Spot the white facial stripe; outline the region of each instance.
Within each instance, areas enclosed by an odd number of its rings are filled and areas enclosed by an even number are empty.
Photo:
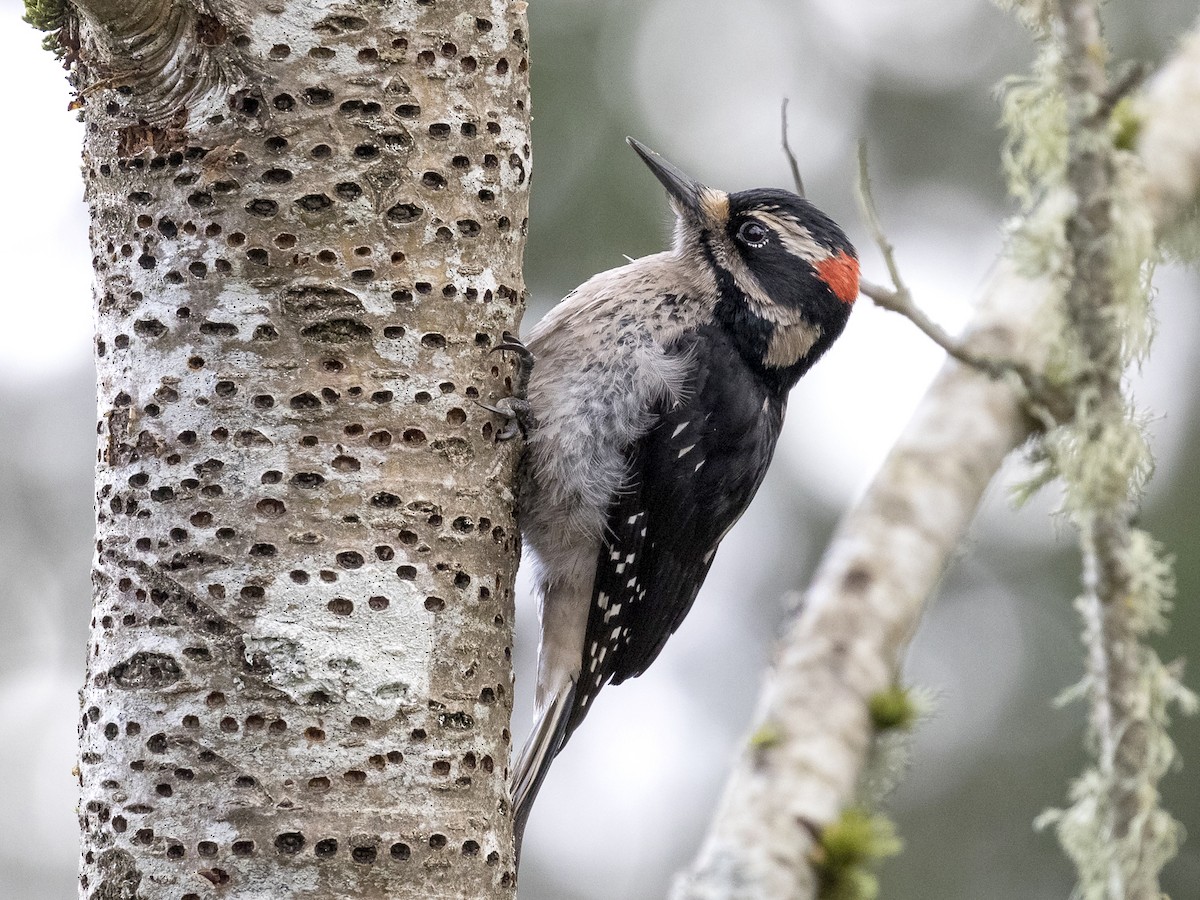
[[[792,254],[813,263],[826,259],[831,255],[828,249],[819,244],[807,229],[789,216],[762,211],[754,212],[754,217],[772,229],[777,235],[782,245]]]

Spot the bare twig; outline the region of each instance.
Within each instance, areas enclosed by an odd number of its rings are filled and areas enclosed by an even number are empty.
[[[790,165],[796,194],[803,198],[806,194],[797,158],[791,148],[789,143],[787,114],[788,98],[784,97],[781,104],[781,125],[782,147]]]
[[[861,210],[875,241],[882,253],[894,287],[890,290],[869,281],[860,280],[859,290],[884,309],[901,314],[951,356],[961,362],[979,369],[997,379],[1008,373],[1015,373],[1026,386],[1031,395],[1047,393],[1043,384],[1034,385],[1036,379],[1027,368],[1012,360],[984,357],[972,352],[933,321],[913,302],[911,293],[903,281],[895,257],[894,247],[883,229],[871,191],[865,141],[860,141],[858,148],[858,196]],[[790,165],[797,194],[803,197],[805,193],[798,162],[789,142],[787,122],[788,99],[784,98],[781,105],[782,147]]]
[[[861,213],[883,257],[893,284],[892,290],[865,280],[860,281],[860,292],[869,297],[880,307],[899,314],[910,320],[916,327],[955,360],[975,368],[996,379],[1012,374],[1016,376],[1028,394],[1031,405],[1036,407],[1038,420],[1053,421],[1068,417],[1072,409],[1060,392],[1053,389],[1042,376],[1035,373],[1024,363],[1011,357],[991,356],[975,352],[963,342],[954,338],[920,309],[903,280],[896,260],[895,249],[882,226],[871,188],[865,141],[860,141],[858,147],[858,170],[857,193]]]
[[[895,257],[894,247],[883,229],[871,189],[866,144],[865,140],[860,139],[857,150],[858,166],[857,194],[861,213],[866,221],[875,242],[881,251],[896,293],[906,306],[911,307],[911,295],[901,276]]]
[[[904,283],[896,260],[894,247],[883,229],[871,191],[865,141],[860,141],[858,147],[858,196],[861,210],[873,237],[883,256],[894,286],[891,290],[871,282],[860,279],[859,291],[883,308],[898,313],[911,321],[920,330],[951,356],[961,362],[979,369],[994,378],[999,378],[1010,372],[1015,373],[1028,388],[1031,395],[1043,392],[1040,385],[1038,392],[1033,389],[1034,376],[1026,368],[1011,360],[987,358],[973,353],[928,317],[914,302],[910,291]],[[789,143],[787,115],[788,98],[784,98],[781,105],[781,124],[782,146],[792,172],[796,193],[803,198],[805,193],[798,161]]]

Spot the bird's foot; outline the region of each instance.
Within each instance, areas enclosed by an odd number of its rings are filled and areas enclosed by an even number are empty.
[[[477,400],[476,404],[482,408],[506,419],[506,423],[496,434],[496,440],[501,441],[506,441],[515,437],[519,434],[523,439],[528,437],[528,433],[536,424],[528,401],[517,397],[506,397],[501,399],[494,405],[483,403]]]
[[[513,380],[513,395],[521,399],[526,399],[528,384],[535,362],[535,358],[532,352],[512,333],[505,331],[502,335],[502,342],[493,347],[489,352],[513,352],[517,354],[517,366]]]
[[[524,440],[536,424],[527,396],[528,383],[535,361],[534,356],[517,337],[506,331],[502,336],[502,342],[493,347],[490,352],[513,352],[517,354],[517,366],[513,380],[513,394],[497,401],[496,405],[489,405],[476,400],[478,406],[506,419],[506,424],[496,435],[497,441],[507,441],[520,434]]]

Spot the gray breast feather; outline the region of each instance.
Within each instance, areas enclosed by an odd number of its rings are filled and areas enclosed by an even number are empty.
[[[547,579],[572,582],[581,587],[590,581],[610,502],[626,479],[626,452],[654,423],[650,410],[664,401],[669,405],[683,398],[690,360],[670,348],[680,334],[711,314],[716,288],[699,280],[697,268],[668,251],[595,276],[562,301],[532,332],[526,344],[537,358],[527,394],[537,423],[527,445],[526,475],[521,488],[521,528],[526,546],[532,551],[539,592],[544,593]],[[663,284],[685,286],[689,295],[664,302]]]

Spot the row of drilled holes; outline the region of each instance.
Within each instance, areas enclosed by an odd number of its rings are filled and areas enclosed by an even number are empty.
[[[150,157],[148,161],[142,157],[119,160],[118,171],[149,169],[153,172],[168,168],[176,168],[185,162],[203,158],[208,152],[205,148],[193,147],[186,152],[176,151]],[[372,101],[348,100],[340,108],[345,114],[370,115],[378,113],[379,104]],[[428,136],[437,141],[448,140],[454,127],[448,122],[434,122],[427,127]],[[395,115],[403,120],[419,118],[422,110],[418,103],[403,103],[394,108]],[[264,147],[271,152],[281,152],[290,146],[290,142],[282,136],[275,135],[264,139]],[[314,145],[309,152],[313,159],[325,159],[332,157],[333,149],[328,143],[321,142]],[[411,146],[411,139],[406,139],[406,134],[381,134],[385,143],[405,149]],[[472,139],[479,135],[479,126],[474,122],[460,122],[458,130],[462,137]],[[174,183],[185,186],[195,183],[200,176],[193,171],[177,175]],[[483,131],[494,137],[501,133],[502,127],[495,120],[486,120]],[[102,165],[92,174],[110,178],[114,172],[110,164]],[[241,188],[236,182],[219,181],[219,193]],[[488,153],[484,158],[484,168],[498,168],[498,157]],[[249,159],[243,152],[228,160],[231,165],[244,165]],[[369,158],[375,155],[369,151],[354,153],[361,158]],[[264,178],[269,183],[287,183],[289,176],[280,181]]]
[[[353,283],[363,285],[372,282],[378,274],[375,269],[365,267],[351,270],[348,275]],[[246,259],[254,265],[270,265],[270,252],[263,248],[253,247],[244,252]],[[464,236],[474,237],[481,233],[483,227],[475,220],[463,219],[454,224]],[[188,264],[186,271],[198,280],[205,280],[210,272],[208,264],[201,260],[194,260]],[[294,248],[296,237],[288,232],[276,235],[274,242],[280,249],[289,250]],[[339,262],[335,251],[325,249],[318,252],[315,257],[322,265],[333,265]],[[224,257],[217,257],[213,262],[213,271],[225,275],[232,273],[232,264]],[[157,268],[157,257],[147,252],[139,256],[139,265],[146,269]],[[165,283],[178,284],[183,283],[183,275],[173,268],[164,274],[163,279]],[[406,302],[412,301],[411,290],[398,291],[392,294],[392,300]],[[459,292],[455,285],[445,285],[441,293],[448,299],[457,296]],[[478,300],[479,292],[474,287],[463,290],[463,298],[470,301]],[[511,221],[502,216],[496,222],[498,231],[507,231],[511,226]],[[445,240],[445,235],[441,231],[449,231],[448,226],[438,228],[438,240]],[[484,296],[485,303],[493,299],[489,289]],[[117,261],[115,255],[110,258],[111,263]],[[126,247],[132,254],[132,247]]]
[[[228,194],[240,191],[245,187],[237,179],[221,179],[207,184],[206,188],[189,194],[187,203],[194,208],[210,207],[215,202],[213,195]],[[262,172],[259,178],[265,185],[281,186],[290,183],[294,176],[290,169],[274,166]],[[421,174],[420,182],[424,187],[436,191],[445,189],[448,183],[446,177],[436,170],[430,169]],[[352,152],[357,159],[364,161],[374,160],[381,150],[377,144],[365,142],[355,145]],[[363,194],[362,187],[353,181],[339,182],[339,199],[350,201],[359,199]],[[189,187],[200,181],[200,172],[189,170],[173,177],[173,184],[178,187]],[[156,200],[149,191],[137,190],[130,193],[127,198],[134,205],[149,206]],[[497,169],[500,165],[500,157],[493,153],[484,153],[480,159],[482,169]],[[462,170],[470,168],[471,160],[465,153],[451,156],[451,168]],[[306,196],[296,200],[307,212],[317,212],[328,207],[332,201],[319,203],[305,202]],[[314,158],[321,159],[329,157],[333,150],[328,144],[318,143],[310,151]],[[285,138],[267,138],[267,150],[279,152],[290,146]],[[508,155],[509,166],[523,172],[525,164],[524,159],[515,152]],[[435,123],[431,128],[438,138],[449,137],[449,126],[444,123]],[[403,142],[400,135],[384,136],[392,139],[384,143]],[[465,124],[462,129],[470,130]]]
[[[276,851],[283,855],[296,855],[305,848],[307,841],[301,832],[284,832],[276,836],[274,843]],[[352,856],[356,862],[369,863],[376,861],[379,848],[374,844],[359,844],[352,849]],[[313,845],[314,854],[319,857],[331,857],[337,853],[341,842],[335,838],[322,838]],[[254,855],[257,849],[256,842],[252,840],[238,840],[229,845],[233,856],[247,857]],[[200,858],[215,858],[220,854],[219,846],[216,842],[204,840],[197,843],[195,853]],[[411,847],[405,842],[395,842],[389,846],[389,856],[398,861],[405,861],[411,858]],[[187,854],[186,846],[166,838],[168,842],[164,852],[168,859],[184,859]],[[155,839],[154,829],[144,828],[134,832],[133,840],[135,844],[151,845]],[[463,857],[478,857],[481,844],[469,838],[460,846]],[[435,833],[427,839],[430,850],[444,850],[449,842],[445,834]],[[498,854],[492,852],[486,859],[489,866],[498,862]],[[90,864],[94,862],[94,855],[89,851],[85,856],[85,861]],[[123,834],[127,829],[126,824],[113,830]],[[114,823],[125,820],[118,816],[113,819]]]
[[[306,789],[313,793],[325,793],[333,789],[333,782],[329,777],[321,775],[310,778],[305,784]],[[343,773],[342,779],[347,785],[358,786],[366,783],[368,775],[364,770],[352,769]],[[451,766],[448,761],[440,760],[432,763],[431,772],[435,778],[450,778]],[[174,787],[170,782],[161,782],[155,785],[155,794],[163,799],[173,797]],[[250,789],[258,786],[256,780],[248,776],[238,776],[233,783],[233,787],[239,789]],[[126,831],[127,823],[123,816],[115,816],[113,820],[114,830],[120,833]],[[195,775],[188,769],[176,769],[175,774],[180,780],[191,781]],[[464,775],[456,779],[461,785],[471,784],[471,777]],[[285,787],[291,787],[291,781],[284,783]],[[186,771],[186,775],[179,774]]]
[[[277,718],[268,723],[265,716],[256,713],[245,717],[244,728],[247,732],[258,731],[266,728],[270,733],[281,734],[289,728],[285,720]],[[146,741],[146,748],[153,753],[165,753],[168,747],[167,734],[159,732]],[[369,761],[378,768],[383,768],[384,761],[396,764],[403,762],[403,755],[398,751],[390,751],[385,755],[372,756]],[[91,706],[82,717],[82,724],[86,728],[99,723],[101,712],[98,706]],[[205,699],[206,706],[213,709],[220,709],[226,704],[226,698],[223,692],[213,691]],[[332,699],[323,691],[314,691],[307,700],[307,705],[321,707],[329,705]],[[350,730],[365,733],[373,724],[369,718],[355,715],[350,721]],[[324,741],[326,734],[324,730],[316,726],[311,726],[305,730],[305,737],[314,742]],[[193,729],[201,727],[199,717],[194,714],[187,714],[181,718],[182,728]],[[136,722],[127,722],[125,728],[126,737],[138,737],[141,733],[141,725]],[[409,734],[410,741],[419,742],[428,738],[424,728],[413,728]],[[481,763],[486,772],[492,770],[491,757],[484,756]],[[473,767],[474,753],[467,753],[463,763]],[[135,764],[130,767],[140,772],[143,767]],[[500,695],[504,694],[503,686],[497,685]],[[235,718],[232,731],[239,729]],[[508,740],[508,730],[504,729],[503,736]],[[105,731],[115,723],[106,723]],[[202,756],[209,752],[202,750]]]
[[[306,391],[293,395],[287,403],[292,410],[303,411],[313,410],[321,407],[323,398],[326,403],[337,403],[340,399],[340,393],[331,387],[321,390],[321,398],[311,391]],[[177,389],[171,385],[164,385],[155,390],[154,399],[167,404],[178,402],[181,398]],[[230,380],[218,380],[214,386],[214,394],[223,399],[229,399],[238,393],[237,384]],[[268,410],[276,407],[276,399],[273,395],[260,393],[251,396],[251,405],[258,410]],[[445,413],[445,420],[449,425],[459,426],[465,424],[467,417],[465,410],[460,407],[452,407]],[[395,395],[391,390],[382,389],[372,392],[368,398],[373,404],[384,405],[393,402]],[[441,348],[445,346],[445,336],[435,332],[422,336],[422,344],[428,348]],[[211,431],[210,435],[214,440],[223,441],[230,437],[230,431],[222,426]],[[196,372],[205,365],[202,357],[194,356],[189,359],[188,368]],[[413,399],[419,405],[427,404],[433,398],[428,392],[420,391]],[[251,429],[237,432],[238,438],[253,439],[261,433]],[[342,462],[349,466],[349,471],[358,471],[359,466],[353,457],[345,457]],[[350,396],[362,395],[362,387],[351,387],[349,391]],[[294,477],[293,483],[300,487],[314,487],[320,484],[297,483]],[[122,402],[114,405],[124,406],[129,404]],[[479,394],[477,390],[470,397]]]
[[[223,716],[217,725],[224,734],[249,733],[265,730],[269,735],[283,735],[289,727],[285,719],[277,718],[269,722],[260,714],[251,714],[241,723],[233,716]],[[166,733],[158,732],[145,742],[148,750],[153,753],[165,753],[169,747]],[[400,751],[390,751],[385,755],[370,756],[369,763],[381,769],[385,760],[396,765],[404,760]],[[303,733],[306,739],[315,744],[326,741],[327,732],[319,726],[308,726]],[[494,689],[490,687],[482,689],[480,702],[489,703],[495,702],[497,696],[503,696],[505,692],[503,685],[497,685]],[[102,731],[107,740],[115,740],[121,736],[121,729],[115,722],[106,722]],[[196,729],[201,727],[200,718],[192,713],[183,717],[182,726],[187,729]],[[126,737],[140,737],[141,725],[136,722],[127,722],[124,730]],[[99,711],[95,706],[81,719],[85,728],[98,721]],[[426,738],[425,729],[417,728],[410,732],[411,741],[420,741]],[[484,757],[483,765],[486,771],[491,771],[491,757]],[[244,780],[247,776],[241,776],[238,787],[253,786]],[[135,771],[143,770],[139,766]]]
[[[416,281],[411,288],[394,291],[391,298],[396,301],[412,302],[414,293],[423,296],[433,294],[434,285],[430,282]],[[520,294],[516,289],[506,285],[499,285],[495,291],[495,297],[513,304]],[[281,233],[274,239],[281,249],[291,249],[297,237],[290,233]],[[332,250],[321,250],[316,257],[318,261],[328,265],[337,262],[337,254]],[[452,299],[460,293],[458,287],[450,282],[441,287],[441,296],[446,299]],[[242,232],[233,232],[227,240],[238,247],[245,243],[246,237]],[[181,306],[175,311],[178,319],[188,319],[192,316],[190,307]],[[119,335],[114,339],[119,350],[128,346],[129,335]],[[391,254],[391,263],[402,264],[406,258],[404,252],[396,251]],[[467,300],[474,300],[479,296],[475,288],[465,288],[462,293]],[[100,303],[102,309],[116,305],[116,299],[108,294]],[[144,298],[140,291],[131,291],[128,298],[135,303],[140,303]],[[485,346],[491,341],[490,337],[480,332],[476,337],[476,343]],[[223,333],[222,330],[213,331],[213,323],[204,323],[201,327],[202,333]],[[368,256],[372,251],[370,247],[357,247],[354,252],[357,256]],[[493,291],[487,288],[482,296],[485,303],[493,301]],[[133,248],[126,244],[121,251],[123,255],[132,255]],[[220,234],[220,227],[214,224],[215,234]],[[404,336],[402,327],[400,331],[395,337]],[[110,242],[108,250],[113,252],[113,246]]]
[[[392,431],[381,429],[370,432],[367,438],[367,444],[376,449],[384,449],[392,445],[393,439]],[[428,440],[424,432],[416,428],[408,428],[400,435],[405,442],[412,445],[422,445]],[[320,439],[315,435],[302,435],[297,442],[302,447],[314,447],[320,445]],[[219,428],[214,430],[213,439],[224,440],[228,438],[228,432]],[[168,464],[178,464],[182,458],[171,459],[167,457]],[[273,512],[282,514],[282,510],[267,510],[268,513]],[[214,491],[214,495],[219,496],[220,492]],[[356,425],[358,429],[362,430],[362,425]],[[175,457],[179,454],[170,454]]]
[[[400,542],[407,545],[417,545],[421,538],[413,529],[406,528],[400,531],[398,535]],[[227,526],[222,526],[214,532],[216,539],[223,541],[234,540],[238,535],[237,529]],[[178,544],[189,540],[189,534],[186,529],[177,526],[169,534],[170,540]],[[136,538],[135,547],[140,552],[150,552],[155,546],[155,541],[149,537]],[[310,577],[309,573],[298,569],[289,574],[292,580],[299,584],[307,583]],[[498,544],[504,543],[506,536],[504,529],[500,526],[495,526],[492,532],[493,541]],[[407,566],[402,566],[397,569],[397,576],[403,580],[411,580]],[[429,598],[427,602],[428,608],[441,607],[436,598]],[[329,577],[330,570],[321,570],[320,574],[323,580],[328,581],[337,580]],[[143,509],[136,509],[139,518],[149,518],[149,512]],[[343,521],[357,523],[362,520],[356,515],[351,517],[343,517]],[[167,542],[158,541],[157,545],[161,550],[171,545]],[[257,599],[246,594],[247,599]]]
[[[492,520],[482,516],[476,523],[468,516],[459,516],[451,522],[452,531],[465,535],[474,530],[486,531]],[[256,510],[266,518],[278,518],[286,512],[286,505],[280,499],[267,497],[257,502]],[[337,554],[338,567],[344,569],[358,569],[365,563],[366,557],[356,551],[344,551]],[[392,508],[398,505],[400,499],[388,492],[377,492],[371,499],[371,505],[378,508]],[[194,527],[209,528],[214,524],[212,513],[203,510],[193,514],[189,520]],[[251,556],[273,556],[276,548],[268,543],[256,543],[248,550]],[[174,490],[168,487],[160,487],[151,492],[152,499],[159,503],[175,499]],[[394,558],[394,547],[380,543],[374,550],[377,559],[386,562]],[[400,543],[410,546],[418,541],[418,535],[410,529],[402,529],[397,536]],[[217,528],[216,537],[222,540],[231,540],[237,536],[237,530],[227,527]],[[443,515],[436,513],[427,516],[427,525],[439,529],[444,523]],[[507,536],[504,528],[498,525],[492,527],[493,540],[500,543]],[[201,493],[211,498],[223,494],[218,485],[209,485]],[[403,566],[396,572],[402,579],[411,580],[414,574],[410,567]],[[296,569],[292,580],[302,584],[309,580],[308,574]],[[123,501],[127,511],[137,510],[140,505],[134,497]],[[322,581],[336,581],[336,573],[322,569],[321,574]],[[469,575],[465,580],[456,574],[456,586],[462,588],[469,585]],[[115,511],[120,511],[121,500],[118,496],[111,499],[110,506]],[[355,515],[354,522],[362,521]],[[184,479],[189,483],[195,479]],[[186,539],[186,533],[179,538]]]
[[[276,839],[276,849],[280,854],[293,855],[304,849],[304,838],[298,832],[280,834]],[[341,842],[335,838],[322,838],[313,845],[314,856],[326,858],[336,855]],[[378,849],[373,845],[358,845],[353,848],[352,855],[356,862],[374,862]],[[252,856],[256,850],[255,842],[250,840],[233,841],[230,849],[234,856]],[[219,852],[218,844],[211,841],[201,841],[196,846],[196,855],[202,858],[215,858]],[[411,849],[407,843],[395,842],[389,849],[389,855],[400,862],[411,858]],[[182,859],[187,855],[184,845],[177,843],[169,843],[165,852],[169,859]],[[461,854],[465,857],[477,857],[481,851],[478,841],[468,840],[461,845]],[[440,850],[447,846],[448,840],[443,834],[433,834],[429,839],[429,849]]]
[[[242,190],[243,186],[235,180],[226,180],[212,183],[207,190],[196,191],[189,195],[187,203],[195,209],[213,205],[212,194],[231,193]],[[305,212],[313,213],[328,209],[334,202],[326,194],[306,194],[294,200]],[[363,188],[355,181],[343,181],[335,186],[334,192],[340,200],[351,202],[363,197]],[[443,191],[449,186],[446,176],[435,170],[426,170],[420,177],[421,186],[433,191]],[[290,170],[277,167],[266,170],[260,178],[264,183],[272,185],[288,184],[294,178]],[[260,200],[247,203],[246,210],[260,217],[269,218],[279,207],[274,201]],[[380,150],[375,144],[365,143],[355,146],[354,154],[358,159],[367,160],[375,158]],[[130,196],[130,201],[141,205],[149,205],[155,201],[148,191],[135,191]],[[465,155],[451,156],[451,167],[462,171],[471,167],[470,158]],[[483,169],[499,168],[499,156],[488,153],[482,157]],[[197,173],[189,173],[175,178],[176,185],[187,186],[199,179]],[[509,163],[513,168],[523,171],[525,162],[514,152],[509,157]],[[490,191],[481,191],[475,196],[483,202],[491,202],[495,195]],[[322,148],[328,149],[328,145],[321,144],[314,148],[314,156]],[[256,203],[268,203],[271,209],[260,209]],[[278,144],[271,149],[283,149]]]
[[[392,292],[391,299],[398,303],[410,303],[414,298],[414,292],[421,295],[430,295],[434,286],[427,282],[416,282],[411,289],[399,289]],[[231,329],[229,336],[236,336],[236,326],[207,322],[200,325],[201,334],[222,334]],[[358,283],[365,283],[374,279],[376,272],[370,268],[351,271],[351,278]],[[259,331],[255,333],[255,339],[275,339],[279,332],[272,326],[259,326]],[[318,261],[325,265],[332,265],[338,261],[333,250],[322,250],[317,255]],[[444,299],[453,299],[461,292],[454,284],[446,284],[440,289]],[[405,332],[403,326],[386,326],[385,337],[394,338],[404,337]],[[518,293],[512,289],[498,289],[496,295],[510,303],[514,303]],[[127,334],[118,334],[113,341],[118,350],[128,348],[130,339]],[[478,289],[468,287],[462,291],[464,299],[471,302],[479,298]],[[177,309],[177,318],[188,319],[192,316],[189,307],[183,306]],[[217,259],[218,264],[224,262],[225,266],[217,265],[217,270],[225,273],[232,270],[225,259]],[[489,304],[493,299],[493,290],[485,289],[482,300]],[[141,302],[141,292],[131,292],[130,299],[134,302]],[[276,240],[295,237],[289,234],[280,234]],[[179,275],[173,270],[166,275]],[[106,305],[115,305],[115,300]],[[393,262],[398,254],[393,254]]]
[[[456,231],[460,237],[475,238],[483,234],[484,226],[478,220],[466,218],[454,221],[454,230],[448,225],[438,225],[433,238],[439,242],[448,242],[454,238]],[[268,267],[271,263],[271,251],[263,247],[251,247],[242,254],[250,264]],[[357,284],[368,284],[376,278],[377,272],[368,266],[350,270],[350,279]],[[194,260],[187,265],[187,272],[198,280],[206,280],[210,271],[208,263],[201,260]],[[144,270],[152,270],[158,267],[158,257],[145,246],[136,263]],[[275,236],[274,243],[286,252],[295,249],[295,234],[281,233]],[[316,252],[314,258],[323,265],[333,265],[339,262],[335,251],[326,248]],[[232,264],[226,257],[215,257],[211,270],[221,275],[232,274]],[[175,268],[163,274],[163,282],[170,284],[181,284],[184,280],[183,274]],[[512,228],[512,221],[506,216],[498,216],[494,224],[498,233],[506,233]],[[302,197],[297,203],[309,202],[332,203],[324,194]],[[406,219],[419,217],[425,211],[410,203],[405,214]],[[394,301],[411,300],[411,291],[398,291],[392,294]],[[132,246],[126,245],[119,252],[130,258],[135,250]],[[476,289],[468,289],[465,298],[472,301],[477,295]],[[272,203],[271,211],[262,217],[269,218],[275,215],[274,201],[267,201]],[[117,263],[119,253],[110,254],[109,262]],[[456,286],[452,292],[444,295],[450,297],[458,293]],[[489,290],[484,297],[485,303],[491,299]],[[253,201],[251,206],[261,201]]]
[[[342,617],[352,616],[356,607],[353,600],[343,597],[336,597],[327,602],[326,607],[333,614]],[[366,606],[373,611],[384,611],[390,607],[391,601],[386,595],[372,595],[367,600]],[[436,596],[427,596],[424,601],[424,607],[431,612],[440,612],[446,608],[446,599]],[[265,591],[252,585],[243,589],[242,596],[247,599],[258,600],[265,596]],[[107,632],[118,626],[115,620],[111,615],[104,615],[99,618],[99,627]],[[127,628],[134,627],[139,624],[138,617],[131,612],[122,616],[121,625]],[[293,581],[303,584],[308,582],[308,574],[300,570],[294,570],[290,573]],[[487,603],[491,597],[490,589],[481,585],[478,589],[478,601]],[[402,580],[409,580],[409,576],[403,572],[414,567],[403,566],[396,571]],[[165,621],[158,617],[151,617],[145,620],[146,624],[155,625]],[[456,578],[456,586],[461,579]]]

